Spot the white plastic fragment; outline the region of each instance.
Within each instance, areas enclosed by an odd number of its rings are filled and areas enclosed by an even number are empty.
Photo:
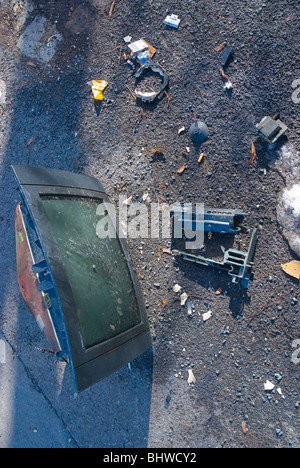
[[[277,392],[281,395],[284,400],[285,398],[280,387],[278,387],[277,390]]]
[[[272,391],[274,389],[275,385],[271,382],[268,379],[264,385],[264,390],[267,391]]]
[[[188,298],[188,295],[185,293],[183,293],[183,295],[182,293],[180,297],[181,301],[181,305],[185,305],[186,302]]]
[[[132,200],[132,196],[131,196],[122,202],[124,203],[122,204],[128,205],[128,206],[131,204]]]
[[[125,37],[124,36],[124,40],[126,43],[130,43],[132,39],[133,38],[129,35]]]
[[[178,134],[180,134],[185,131],[185,127],[184,126],[182,127],[178,130]]]
[[[147,201],[149,201],[149,193],[147,192],[143,194],[142,199],[144,202]]]
[[[189,385],[194,384],[196,381],[195,377],[193,373],[193,370],[192,369],[188,369],[188,381],[187,381]]]
[[[176,293],[180,291],[181,290],[181,286],[179,284],[175,284],[173,287],[173,291]]]
[[[188,315],[192,315],[192,305],[190,301],[187,302],[188,311]]]
[[[203,321],[205,321],[212,317],[212,312],[210,309],[209,311],[203,314],[202,315]]]
[[[166,17],[163,23],[166,25],[173,27],[178,28],[179,25],[181,20],[179,19],[178,15],[172,14]]]

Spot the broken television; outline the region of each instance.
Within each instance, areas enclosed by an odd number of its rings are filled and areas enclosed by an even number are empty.
[[[148,322],[139,282],[125,240],[119,237],[115,219],[107,196],[100,182],[92,177],[53,169],[19,166],[12,167],[20,189],[21,200],[16,209],[15,227],[18,282],[23,298],[40,327],[45,333],[57,357],[70,363],[76,389],[82,391],[134,360],[152,346]],[[98,225],[102,223],[108,234],[99,234]]]

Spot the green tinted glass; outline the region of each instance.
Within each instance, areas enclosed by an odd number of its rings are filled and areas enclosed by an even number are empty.
[[[124,255],[117,238],[113,237],[100,238],[96,233],[98,224],[102,217],[97,214],[102,211],[99,200],[77,197],[55,197],[43,197],[43,204],[54,234],[68,275],[74,298],[81,330],[84,347],[89,348],[121,333],[138,324],[140,319],[136,298],[131,278]],[[108,224],[110,233],[115,231],[108,216],[105,216],[105,220]]]

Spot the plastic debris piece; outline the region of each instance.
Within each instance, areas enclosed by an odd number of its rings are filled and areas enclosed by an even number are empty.
[[[182,288],[179,284],[175,284],[173,287],[173,291],[176,293],[180,291]]]
[[[163,250],[163,253],[166,253],[172,255],[173,254],[172,250],[167,248],[163,248],[162,252]]]
[[[282,264],[281,266],[283,270],[284,271],[291,276],[292,276],[300,280],[300,261],[292,260],[294,261],[288,262],[290,263]]]
[[[192,369],[188,369],[188,381],[187,381],[189,385],[196,383],[196,379],[195,377]]]
[[[280,387],[278,387],[277,390],[278,394],[282,396],[283,399],[285,399],[285,396],[284,396]]]
[[[163,298],[162,301],[162,305],[164,309],[167,305],[168,303],[168,301],[167,300]]]
[[[178,28],[181,20],[179,19],[178,15],[172,14],[166,17],[163,23],[166,25],[176,28]]]
[[[188,298],[188,295],[186,293],[182,293],[184,294],[181,294],[180,298],[181,302],[181,305],[185,305],[186,302]]]
[[[205,123],[200,121],[195,121],[190,127],[189,131],[189,135],[192,141],[200,143],[205,141],[207,139],[208,133],[208,129]]]
[[[123,201],[123,205],[124,204],[128,206],[131,204],[132,200],[132,196],[130,196],[130,197]]]
[[[203,321],[207,321],[208,319],[212,317],[212,312],[210,309],[209,311],[203,314],[202,315]]]
[[[188,311],[188,315],[191,315],[192,313],[192,305],[190,301],[187,302]]]
[[[150,51],[148,50],[144,50],[146,51],[143,51],[137,54],[137,59],[143,64],[147,62],[151,57]]]
[[[148,51],[150,55],[150,59],[152,59],[156,52],[156,48],[155,48],[146,41],[144,41],[147,45]]]
[[[148,48],[148,44],[142,39],[141,39],[131,43],[130,43],[128,47],[129,47],[134,54],[136,54],[145,50]]]
[[[260,123],[256,124],[256,128],[261,138],[269,143],[274,144],[289,128],[276,116],[272,117],[264,116]]]
[[[182,127],[178,130],[178,134],[180,134],[185,131],[185,127],[184,126]]]
[[[156,49],[151,45],[143,39],[140,39],[136,41],[129,44],[128,45],[131,51],[131,55],[134,60],[138,60],[142,65],[144,64],[154,56],[156,52]],[[130,36],[126,36],[128,37],[123,39],[127,39],[127,43]]]
[[[124,37],[124,41],[129,44],[131,42],[132,38],[129,34],[128,36]]]
[[[224,86],[225,87],[223,88],[228,90],[233,89],[233,85],[232,82],[228,81],[227,81]]]
[[[275,385],[271,382],[268,379],[264,385],[265,392],[266,391],[272,391],[274,389]]]
[[[158,90],[158,91],[147,92],[143,92],[135,89],[135,95],[144,102],[153,102],[162,92],[167,86],[169,81],[168,73],[163,69],[160,65],[154,61],[148,61],[139,69],[136,75],[137,80],[141,79],[144,73],[150,70],[154,73],[158,73],[162,79],[162,83]]]
[[[226,65],[233,54],[234,51],[233,48],[227,46],[223,49],[223,53],[221,63],[222,67],[226,66]]]
[[[104,89],[107,87],[108,84],[109,83],[104,80],[92,80],[92,81],[88,83],[88,84],[92,86],[92,90],[93,94],[95,100],[102,100],[104,99],[103,94]]]
[[[216,295],[220,295],[222,291],[222,287],[219,287],[217,291],[216,290]]]

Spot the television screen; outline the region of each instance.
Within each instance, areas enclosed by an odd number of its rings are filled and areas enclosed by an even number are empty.
[[[55,335],[59,343],[60,355],[66,356],[71,363],[77,389],[81,391],[131,361],[151,346],[151,336],[138,279],[130,257],[128,247],[124,240],[119,238],[117,230],[107,210],[109,200],[102,186],[97,180],[82,175],[47,169],[13,166],[14,171],[21,190],[22,200],[17,213],[16,231],[18,272],[20,273],[22,264],[30,258],[35,279],[18,273],[21,291],[26,302],[39,324],[48,323],[44,330],[48,336],[50,343],[54,341],[50,334]],[[35,300],[29,300],[24,294],[24,289],[34,292]],[[20,243],[20,237],[26,239],[31,256],[24,249],[24,243]],[[105,215],[105,233],[98,228]],[[43,308],[36,299],[38,293],[43,299]],[[53,329],[49,330],[49,322]]]
[[[132,282],[118,239],[109,237],[103,238],[98,237],[96,233],[97,221],[96,212],[99,205],[99,201],[91,199],[75,197],[48,197],[42,197],[43,204],[57,243],[65,267],[67,272],[76,306],[76,313],[79,321],[84,347],[89,348],[115,336],[138,324],[140,319]]]

